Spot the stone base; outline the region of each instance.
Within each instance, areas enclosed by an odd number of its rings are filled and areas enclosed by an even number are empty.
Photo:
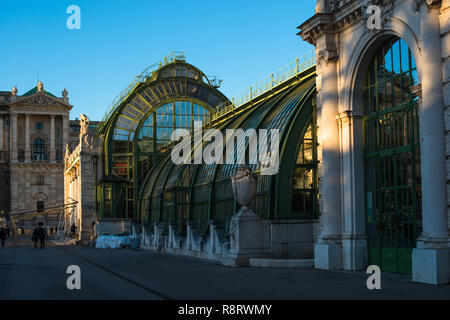
[[[430,249],[414,248],[412,256],[412,277],[413,281],[424,283],[437,285],[440,284],[448,284],[450,280],[449,249]]]
[[[342,258],[341,245],[337,244],[317,243],[314,248],[314,266],[316,269],[320,269],[332,271],[342,269]]]
[[[223,266],[234,267],[248,267],[249,265],[249,257],[238,257],[228,256],[224,256],[221,262]]]
[[[345,270],[366,270],[367,266],[368,258],[367,239],[364,237],[357,238],[356,237],[352,238],[342,238],[342,268]]]
[[[307,267],[312,268],[314,264],[314,259],[280,259],[260,258],[250,258],[249,261],[249,267],[267,267],[286,268],[303,267],[303,268]]]

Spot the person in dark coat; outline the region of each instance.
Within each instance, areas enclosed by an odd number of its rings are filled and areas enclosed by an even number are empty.
[[[6,231],[3,227],[1,228],[0,229],[0,236],[1,246],[3,247],[5,246],[6,236],[7,235]]]
[[[38,230],[38,235],[40,242],[40,248],[43,249],[45,248],[45,240],[47,236],[47,233],[45,229],[41,225]]]
[[[76,236],[75,235],[77,228],[74,223],[73,223],[70,229],[70,230],[72,234],[72,236]]]
[[[6,231],[6,235],[9,239],[10,233],[10,229],[8,225],[5,230]]]
[[[37,226],[33,231],[32,238],[33,243],[34,241],[34,248],[37,249],[37,244],[39,237],[38,238],[39,229]]]

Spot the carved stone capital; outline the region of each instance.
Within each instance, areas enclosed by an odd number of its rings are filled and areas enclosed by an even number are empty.
[[[336,114],[336,119],[340,128],[344,128],[348,126],[350,122],[356,119],[361,119],[362,117],[362,115],[358,113],[351,110],[346,110]]]
[[[338,55],[336,51],[334,50],[320,50],[317,54],[317,59],[319,64],[322,64],[320,63],[324,62],[327,64],[330,62],[334,62],[338,60]]]

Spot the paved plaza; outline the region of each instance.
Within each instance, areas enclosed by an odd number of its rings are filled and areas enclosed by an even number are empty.
[[[10,240],[5,247],[0,249],[0,299],[237,299],[450,299],[450,286],[436,286],[414,283],[406,275],[381,273],[381,290],[368,290],[366,286],[367,273],[362,272],[331,272],[316,270],[309,268],[228,268],[207,260],[142,250],[121,249],[113,250],[106,250],[83,247],[65,247],[50,245],[45,249],[33,249],[31,239],[21,239],[15,247]],[[69,265],[78,265],[81,270],[81,290],[68,290],[66,284],[67,277],[66,270]]]

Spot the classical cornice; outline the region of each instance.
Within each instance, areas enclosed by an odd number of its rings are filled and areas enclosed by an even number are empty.
[[[316,39],[325,33],[332,33],[349,25],[361,19],[363,15],[362,12],[362,2],[356,5],[351,2],[345,5],[338,10],[332,13],[318,13],[296,28],[300,29],[297,35],[301,36],[303,40],[315,45]]]
[[[303,40],[308,42],[315,45],[315,40],[317,37],[325,32],[333,32],[334,19],[332,14],[324,13],[317,13],[312,17],[296,28],[301,30],[296,34],[301,36]]]
[[[27,106],[25,105],[32,106],[61,106],[68,107],[71,109],[73,106],[60,99],[52,97],[41,92],[38,92],[38,93],[28,96],[23,97],[19,97],[15,100],[10,103],[11,106]]]
[[[64,162],[9,162],[9,165],[11,169],[18,168],[26,168],[24,167],[30,168],[28,167],[37,168],[38,168],[59,167],[64,168]]]

